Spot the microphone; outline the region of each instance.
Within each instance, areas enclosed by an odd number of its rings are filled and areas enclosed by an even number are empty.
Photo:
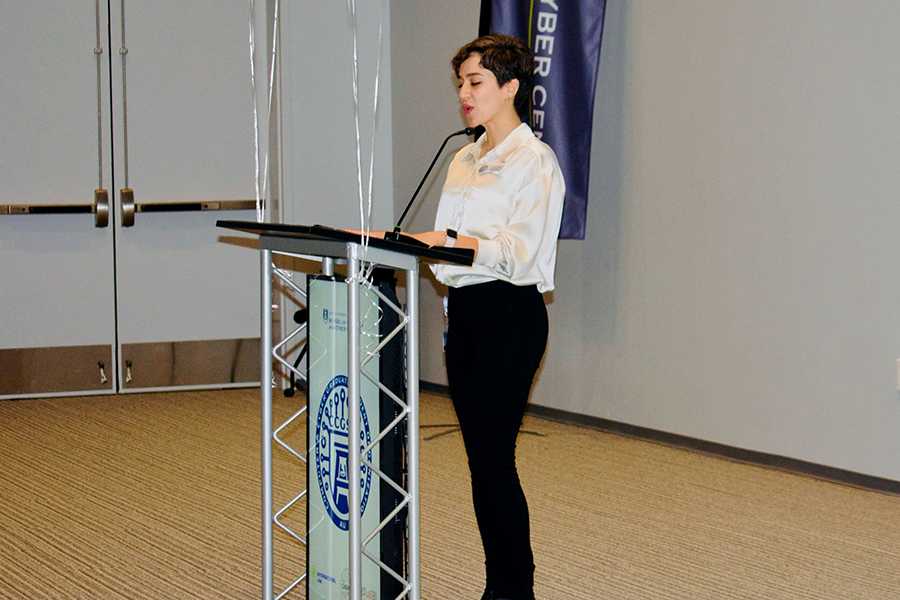
[[[425,245],[414,238],[401,234],[401,225],[404,219],[411,207],[446,145],[451,138],[462,135],[473,135],[476,129],[468,127],[450,134],[444,140],[409,202],[393,230],[385,233],[384,239],[392,241],[408,243],[415,245]]]

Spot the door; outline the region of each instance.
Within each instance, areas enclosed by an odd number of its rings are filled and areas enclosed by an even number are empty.
[[[103,3],[63,3],[19,0],[0,4],[0,169],[0,398],[256,384],[258,377],[258,255],[253,242],[215,228],[217,218],[254,219],[254,138],[247,38],[248,13],[244,4],[207,2]],[[109,199],[109,222],[103,221],[105,196]]]
[[[0,396],[25,396],[64,391],[107,392],[115,390],[115,293],[112,227],[95,221],[92,211],[95,191],[111,187],[108,48],[106,42],[106,14],[98,14],[92,4],[21,0],[0,4],[0,229]]]

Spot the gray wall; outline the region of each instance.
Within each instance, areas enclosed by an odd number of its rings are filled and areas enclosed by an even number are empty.
[[[336,227],[360,227],[357,167],[357,134],[355,125],[352,70],[353,44],[346,2],[282,3],[281,59],[282,83],[281,166],[283,170],[283,218],[285,222],[326,225]],[[372,226],[378,228],[388,227],[393,219],[392,109],[391,94],[391,26],[389,2],[384,2],[384,48],[381,58],[375,144],[374,181],[372,199]],[[363,195],[368,200],[369,170],[372,142],[376,65],[379,52],[379,28],[382,2],[358,2],[358,84]]]
[[[455,78],[449,62],[459,47],[477,36],[480,0],[462,0],[455,2],[408,0],[392,0],[392,29],[391,52],[395,66],[392,82],[394,125],[394,178],[396,186],[396,217],[400,216],[446,136],[466,126],[460,108]],[[420,375],[423,381],[446,383],[442,351],[443,313],[441,298],[447,290],[431,276],[430,270],[422,268],[421,295]],[[422,189],[404,224],[404,230],[414,232],[432,230],[441,189],[450,161],[457,150],[469,142],[468,138],[461,136],[450,141]]]
[[[897,391],[897,359],[900,355],[900,273],[894,263],[900,255],[900,112],[895,108],[900,94],[900,4],[893,0],[695,1],[610,0],[598,85],[587,240],[561,242],[556,291],[550,297],[551,341],[533,396],[533,403],[874,475],[900,480],[900,395]],[[444,135],[461,126],[448,61],[455,48],[476,35],[478,2],[393,0],[394,173],[399,197],[408,196]],[[422,379],[445,383],[439,342],[442,323],[435,287],[425,280],[422,343]],[[430,228],[441,180],[425,196],[411,230]]]

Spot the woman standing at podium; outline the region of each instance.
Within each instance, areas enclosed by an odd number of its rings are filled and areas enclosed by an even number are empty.
[[[450,165],[436,217],[435,230],[414,236],[428,244],[471,248],[476,252],[473,266],[436,265],[432,267],[437,279],[449,287],[446,356],[450,391],[463,436],[471,473],[474,508],[483,543],[487,578],[483,600],[533,600],[534,568],[527,503],[517,473],[515,451],[517,438],[536,371],[541,363],[547,341],[548,321],[542,293],[552,290],[565,183],[554,152],[537,138],[526,123],[533,86],[534,59],[521,39],[490,34],[461,47],[452,62],[459,86],[459,97],[468,127],[484,126],[485,133],[458,152]]]
[[[484,127],[485,133],[457,153],[450,166],[439,204],[434,231],[413,235],[426,245],[469,248],[475,251],[473,266],[433,265],[436,278],[449,287],[446,356],[450,392],[463,436],[472,480],[473,504],[485,552],[486,588],[481,600],[533,600],[534,565],[527,504],[517,473],[515,447],[534,377],[540,365],[547,342],[548,320],[542,293],[552,290],[565,184],[554,151],[538,139],[526,123],[533,86],[534,60],[527,46],[517,38],[494,34],[479,38],[459,49],[452,62],[459,86],[459,97],[468,127]],[[385,232],[370,232],[381,238]]]

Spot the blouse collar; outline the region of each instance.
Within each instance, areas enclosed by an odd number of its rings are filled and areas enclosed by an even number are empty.
[[[485,155],[481,156],[481,151],[486,141],[486,135],[480,136],[476,142],[472,144],[462,159],[468,159],[477,160],[478,156],[485,157],[495,153],[498,162],[504,162],[526,141],[535,135],[527,124],[523,122],[516,128],[501,142]]]

